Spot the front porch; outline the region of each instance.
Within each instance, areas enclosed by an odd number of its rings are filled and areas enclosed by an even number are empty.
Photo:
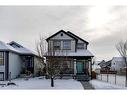
[[[63,58],[59,58],[61,57],[57,58],[55,57],[57,61],[55,62],[56,66],[55,65],[56,71],[57,72],[58,72],[57,76],[61,76],[65,77],[63,76],[68,77],[72,77],[78,80],[82,79],[80,80],[82,80],[86,78],[86,76],[89,80],[91,77],[92,63],[91,65],[92,61],[92,58],[90,57],[75,57]],[[48,57],[47,59],[47,64],[48,62]],[[56,69],[59,67],[59,70]],[[49,63],[48,66],[49,68]]]

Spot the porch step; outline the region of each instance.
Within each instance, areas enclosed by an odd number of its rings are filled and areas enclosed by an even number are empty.
[[[90,79],[88,75],[76,75],[76,80],[81,81],[89,81]]]
[[[63,74],[62,78],[61,75],[59,75],[55,76],[55,79],[72,79],[73,77],[73,75],[69,74]]]

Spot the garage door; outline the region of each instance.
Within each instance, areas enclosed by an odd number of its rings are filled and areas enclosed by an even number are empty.
[[[4,80],[4,72],[0,72],[0,81]]]

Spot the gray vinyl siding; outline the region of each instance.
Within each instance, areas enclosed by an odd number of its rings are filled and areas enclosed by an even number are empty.
[[[84,44],[84,48],[86,51],[87,47],[87,44],[82,41],[79,39],[77,43],[83,43]],[[79,48],[79,50],[80,50],[80,49]]]
[[[4,54],[4,64],[2,65],[0,65],[0,72],[3,73],[4,73],[4,80],[5,78],[5,52],[3,50]]]
[[[11,71],[11,77],[12,79],[15,78],[21,73],[22,65],[21,57],[17,54],[15,53],[9,52],[9,74]]]
[[[65,50],[64,48],[63,50],[63,41],[67,40],[71,41],[71,49],[70,50],[66,50],[66,51],[75,51],[75,45],[76,43],[74,39],[63,33],[63,35],[62,37],[60,32],[59,34],[55,36],[48,41],[48,48],[51,48],[49,49],[50,51],[52,47],[53,50],[53,41],[59,40],[60,42],[61,40],[61,47],[60,45],[61,49],[61,50],[65,51]]]
[[[79,50],[81,49],[77,49],[77,45],[75,40],[69,36],[63,33],[62,32],[63,36],[62,37],[60,32],[59,34],[58,34],[50,39],[48,42],[48,50],[54,49],[53,48],[53,42],[56,41],[61,41],[61,47],[60,45],[61,49],[59,50],[65,51],[76,52],[74,51]],[[63,41],[64,41],[67,40],[71,41],[71,49],[66,49],[68,50],[63,49]],[[79,43],[83,43],[84,45],[84,50],[88,49],[87,48],[87,44],[81,40],[80,39],[76,42]]]

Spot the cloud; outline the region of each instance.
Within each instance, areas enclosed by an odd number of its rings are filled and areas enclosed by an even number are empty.
[[[121,40],[122,39],[126,40],[127,30],[127,15],[127,7],[125,6],[121,6],[101,7],[95,8],[90,6],[32,6],[26,7],[28,6],[14,6],[8,7],[10,6],[1,6],[0,9],[0,40],[7,42],[14,40],[27,47],[31,47],[31,49],[35,49],[35,41],[40,38],[38,38],[40,34],[42,35],[46,35],[47,37],[53,34],[62,29],[66,31],[70,31],[74,33],[89,42],[90,44],[88,49],[89,49],[94,53],[98,60],[106,59],[110,59],[114,56],[118,56],[118,54],[115,48],[115,44]],[[89,12],[92,8],[93,12],[94,13],[90,13],[90,15],[92,14],[93,15],[89,17]],[[98,17],[94,17],[94,16],[94,15]],[[90,17],[92,17],[91,21]],[[92,23],[94,24],[89,24]]]

